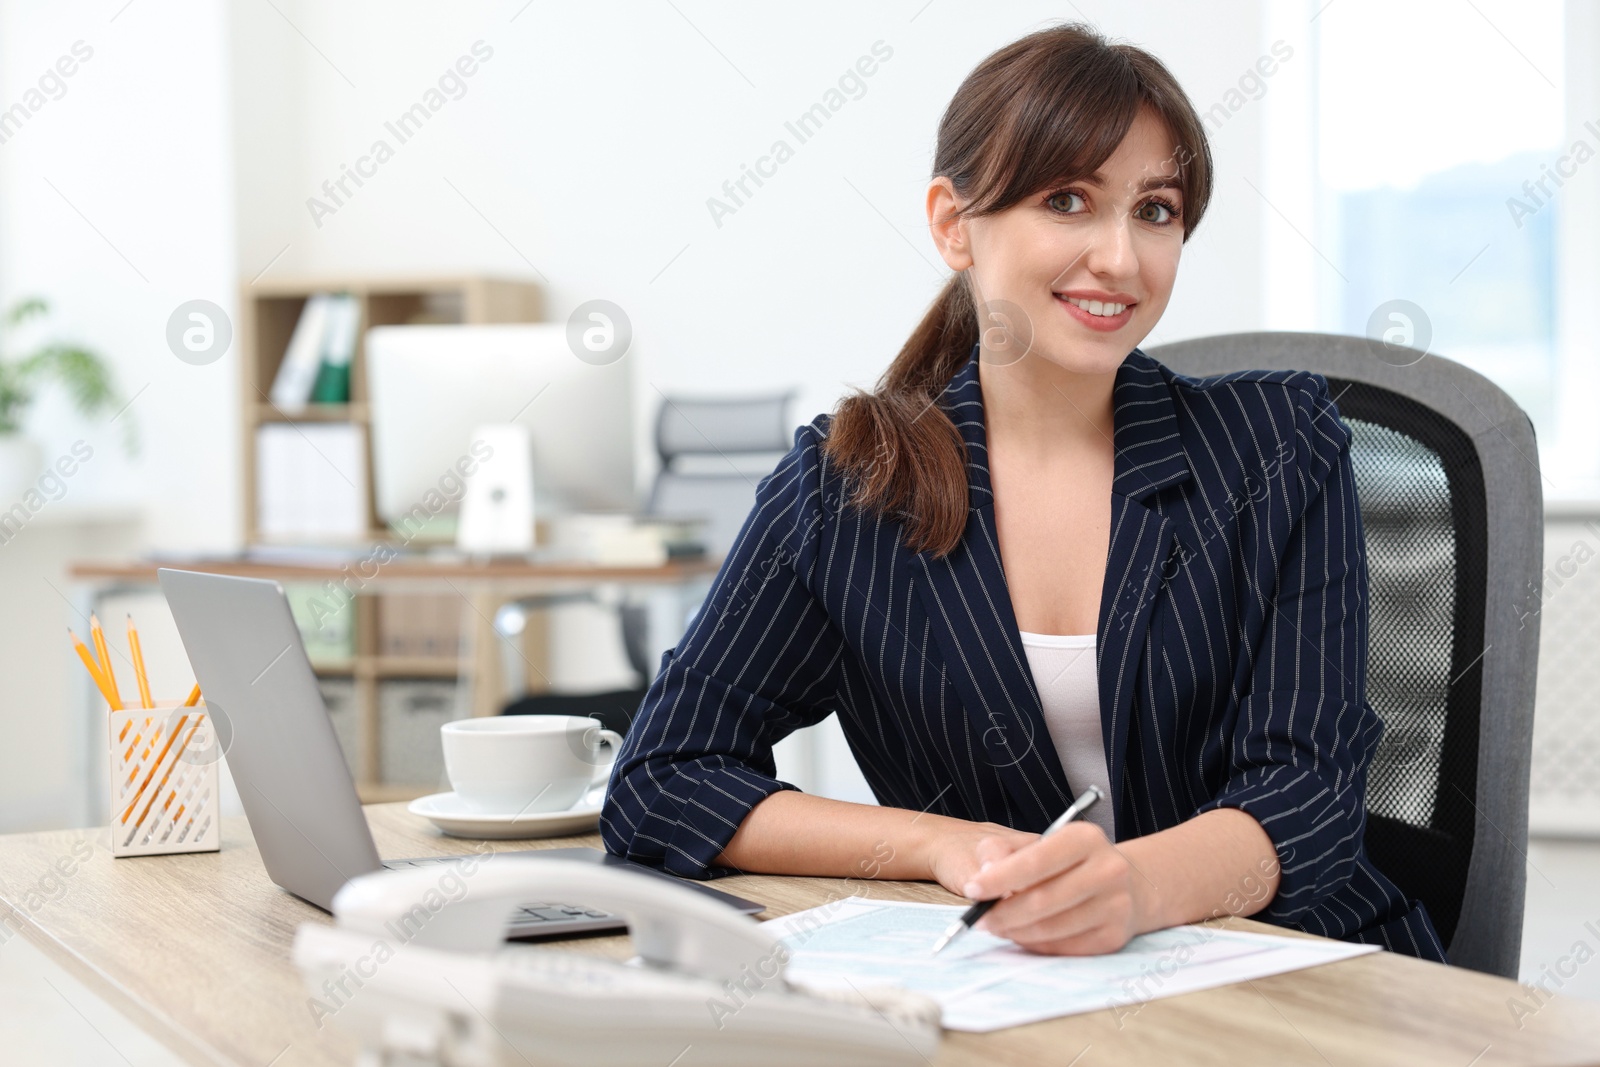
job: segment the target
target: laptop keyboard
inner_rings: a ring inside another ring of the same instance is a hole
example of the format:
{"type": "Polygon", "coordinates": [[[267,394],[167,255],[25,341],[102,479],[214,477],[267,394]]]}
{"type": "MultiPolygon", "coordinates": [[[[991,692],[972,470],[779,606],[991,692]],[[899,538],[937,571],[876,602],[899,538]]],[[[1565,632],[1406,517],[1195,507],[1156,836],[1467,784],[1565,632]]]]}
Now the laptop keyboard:
{"type": "MultiPolygon", "coordinates": [[[[576,905],[553,902],[540,902],[521,905],[512,919],[513,925],[521,928],[547,926],[553,934],[560,925],[583,922],[587,924],[595,920],[610,920],[615,918],[612,914],[603,910],[576,905]]],[[[461,857],[428,857],[414,860],[384,860],[381,865],[386,869],[401,869],[409,867],[424,867],[457,861],[461,857]]]]}
{"type": "Polygon", "coordinates": [[[608,918],[610,913],[600,910],[572,905],[536,903],[522,906],[514,921],[521,923],[550,921],[554,922],[571,921],[581,917],[596,918],[608,918]]]}

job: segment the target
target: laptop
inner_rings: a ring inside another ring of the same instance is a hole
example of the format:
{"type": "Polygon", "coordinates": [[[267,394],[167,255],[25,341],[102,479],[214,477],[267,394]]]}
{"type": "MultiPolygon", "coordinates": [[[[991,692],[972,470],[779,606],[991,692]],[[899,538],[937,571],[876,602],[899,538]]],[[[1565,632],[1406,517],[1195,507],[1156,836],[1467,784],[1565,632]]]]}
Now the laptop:
{"type": "MultiPolygon", "coordinates": [[[[353,877],[377,871],[458,862],[461,856],[381,860],[287,599],[276,581],[161,568],[157,575],[201,689],[267,873],[278,886],[328,912],[336,892],[353,877]]],[[[519,908],[506,936],[524,940],[624,930],[623,918],[580,902],[531,901],[519,908]]],[[[765,906],[590,848],[557,848],[496,852],[494,858],[528,862],[551,858],[573,859],[625,868],[688,887],[748,915],[760,913],[765,906]]]]}

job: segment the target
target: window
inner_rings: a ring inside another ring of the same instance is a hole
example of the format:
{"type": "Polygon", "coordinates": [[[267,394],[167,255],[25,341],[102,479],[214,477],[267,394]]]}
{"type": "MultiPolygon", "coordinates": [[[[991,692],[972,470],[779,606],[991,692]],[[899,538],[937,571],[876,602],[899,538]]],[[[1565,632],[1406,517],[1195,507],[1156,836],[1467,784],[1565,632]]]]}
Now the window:
{"type": "Polygon", "coordinates": [[[1564,135],[1563,7],[1561,0],[1472,0],[1458,4],[1396,4],[1387,0],[1334,0],[1314,15],[1311,32],[1316,62],[1314,111],[1319,248],[1334,267],[1317,271],[1319,329],[1372,335],[1374,314],[1402,330],[1406,324],[1379,312],[1388,300],[1407,300],[1423,309],[1428,349],[1470,366],[1508,392],[1532,417],[1542,447],[1557,437],[1557,248],[1565,182],[1580,165],[1564,135]]]}

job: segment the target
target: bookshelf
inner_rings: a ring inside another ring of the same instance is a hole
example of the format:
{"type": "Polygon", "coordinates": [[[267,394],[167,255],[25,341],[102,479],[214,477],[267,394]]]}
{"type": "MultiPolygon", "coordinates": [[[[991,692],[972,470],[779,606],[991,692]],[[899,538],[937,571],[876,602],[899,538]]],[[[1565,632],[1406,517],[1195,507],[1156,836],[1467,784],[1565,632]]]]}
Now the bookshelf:
{"type": "Polygon", "coordinates": [[[366,507],[369,538],[385,541],[389,535],[376,513],[372,487],[370,417],[365,366],[364,334],[370,327],[418,322],[482,324],[540,321],[543,307],[542,289],[526,280],[478,276],[446,277],[374,277],[327,275],[262,280],[242,287],[239,301],[241,373],[241,453],[245,543],[256,544],[263,540],[258,511],[257,430],[264,424],[276,422],[344,423],[359,427],[366,452],[366,507]],[[286,415],[270,402],[271,388],[307,298],[318,292],[347,292],[356,298],[359,318],[350,378],[349,404],[309,404],[304,411],[286,415]]]}
{"type": "MultiPolygon", "coordinates": [[[[257,431],[264,424],[286,422],[353,425],[360,430],[366,473],[366,543],[395,540],[377,515],[374,498],[369,404],[364,344],[365,331],[374,326],[419,323],[493,324],[540,321],[543,308],[542,289],[528,280],[483,276],[379,276],[322,275],[264,279],[242,287],[239,305],[241,439],[243,530],[246,544],[264,542],[258,511],[257,431]],[[311,403],[302,411],[286,414],[270,401],[272,386],[306,301],[316,292],[347,292],[357,300],[358,324],[350,371],[349,403],[311,403]]],[[[393,597],[406,603],[408,594],[392,589],[358,592],[354,600],[350,656],[315,661],[318,678],[346,680],[353,688],[353,752],[349,753],[360,794],[365,803],[406,799],[434,791],[432,783],[395,783],[384,779],[380,703],[385,685],[427,680],[470,684],[481,671],[482,648],[469,655],[393,655],[383,651],[378,597],[393,597]]],[[[472,714],[493,714],[488,686],[473,686],[472,714]]]]}

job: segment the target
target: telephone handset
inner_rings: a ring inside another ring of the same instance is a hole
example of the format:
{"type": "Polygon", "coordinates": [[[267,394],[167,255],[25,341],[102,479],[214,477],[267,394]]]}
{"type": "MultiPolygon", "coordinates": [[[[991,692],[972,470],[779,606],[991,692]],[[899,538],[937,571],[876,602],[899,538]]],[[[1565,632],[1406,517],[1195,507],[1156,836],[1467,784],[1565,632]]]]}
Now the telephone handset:
{"type": "Polygon", "coordinates": [[[472,1067],[506,1064],[621,1065],[652,1063],[838,1067],[847,1063],[922,1064],[939,1046],[939,1007],[925,995],[880,987],[836,991],[800,987],[784,977],[789,950],[758,923],[687,888],[634,872],[556,859],[494,863],[481,856],[467,866],[447,865],[377,872],[352,879],[332,900],[337,925],[301,924],[293,955],[312,993],[313,1014],[326,1013],[363,1042],[362,1066],[395,1063],[472,1067]],[[625,920],[643,967],[557,949],[504,945],[514,910],[529,900],[572,900],[617,914],[625,920]]]}

